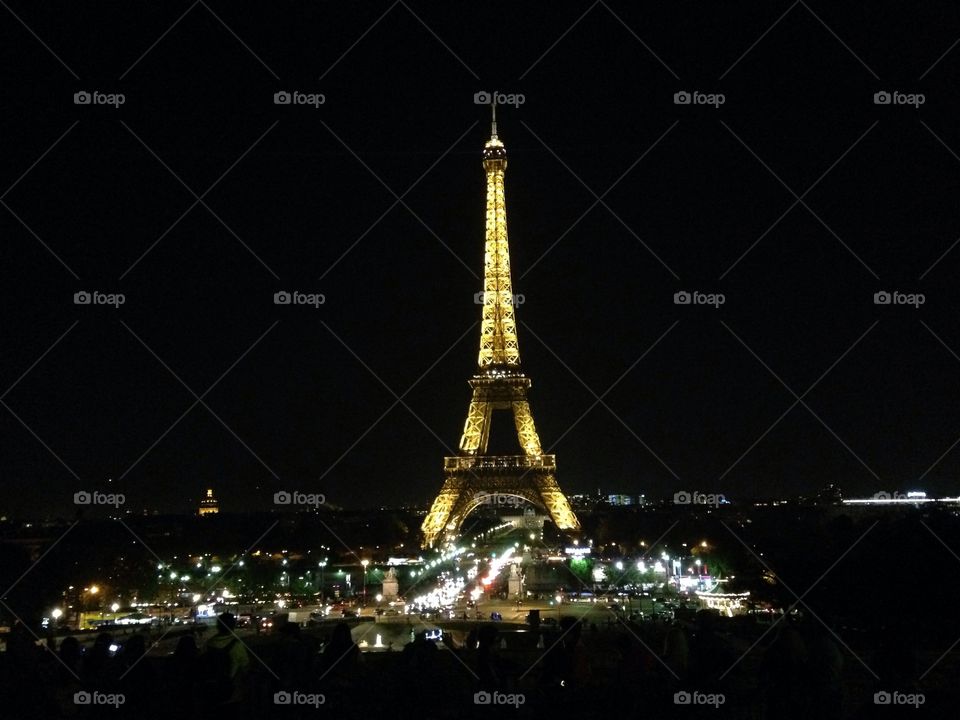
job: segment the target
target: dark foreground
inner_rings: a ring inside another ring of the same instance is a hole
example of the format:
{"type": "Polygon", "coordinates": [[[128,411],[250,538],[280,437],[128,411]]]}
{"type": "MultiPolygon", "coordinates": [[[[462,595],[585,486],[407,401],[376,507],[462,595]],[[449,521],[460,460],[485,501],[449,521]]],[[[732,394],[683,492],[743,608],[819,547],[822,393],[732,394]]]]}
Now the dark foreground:
{"type": "Polygon", "coordinates": [[[271,635],[245,636],[238,642],[249,663],[226,702],[214,702],[210,668],[188,632],[173,655],[155,656],[141,652],[157,637],[130,642],[114,655],[89,648],[77,658],[69,646],[52,651],[36,644],[30,636],[12,637],[8,652],[0,656],[1,716],[13,720],[60,718],[165,718],[188,720],[201,717],[258,718],[552,718],[602,717],[813,718],[954,718],[960,694],[956,656],[926,648],[922,640],[903,628],[852,637],[834,633],[818,623],[780,623],[775,627],[708,617],[685,626],[650,623],[573,624],[539,630],[516,625],[460,622],[446,627],[442,645],[425,638],[422,632],[415,642],[406,642],[411,625],[391,648],[363,652],[352,642],[363,637],[371,647],[377,624],[356,623],[336,634],[332,625],[304,630],[292,626],[271,635]]]}

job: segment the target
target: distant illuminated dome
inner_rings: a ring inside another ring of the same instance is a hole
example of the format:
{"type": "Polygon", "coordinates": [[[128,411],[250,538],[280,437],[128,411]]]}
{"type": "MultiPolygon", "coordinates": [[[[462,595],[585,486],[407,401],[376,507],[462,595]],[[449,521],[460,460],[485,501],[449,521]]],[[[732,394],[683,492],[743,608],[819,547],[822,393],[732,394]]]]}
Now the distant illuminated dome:
{"type": "Polygon", "coordinates": [[[198,511],[199,515],[217,514],[219,511],[219,502],[214,496],[212,489],[207,489],[205,497],[200,502],[198,511]]]}

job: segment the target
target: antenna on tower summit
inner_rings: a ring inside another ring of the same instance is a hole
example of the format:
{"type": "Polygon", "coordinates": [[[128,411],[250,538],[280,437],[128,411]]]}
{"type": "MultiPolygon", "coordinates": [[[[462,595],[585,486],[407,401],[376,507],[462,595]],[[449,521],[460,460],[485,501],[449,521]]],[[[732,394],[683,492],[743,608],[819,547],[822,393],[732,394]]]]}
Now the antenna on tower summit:
{"type": "Polygon", "coordinates": [[[492,133],[491,137],[496,140],[497,136],[496,111],[496,102],[497,94],[495,91],[492,96],[491,104],[492,112],[492,133]]]}

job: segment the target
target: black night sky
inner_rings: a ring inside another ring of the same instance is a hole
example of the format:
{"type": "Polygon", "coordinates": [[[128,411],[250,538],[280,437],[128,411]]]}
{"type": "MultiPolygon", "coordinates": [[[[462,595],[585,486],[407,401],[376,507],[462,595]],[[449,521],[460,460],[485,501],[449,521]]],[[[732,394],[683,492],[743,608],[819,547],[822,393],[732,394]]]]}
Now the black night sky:
{"type": "Polygon", "coordinates": [[[0,258],[4,341],[0,364],[0,464],[5,514],[70,515],[76,490],[118,488],[132,510],[191,511],[204,488],[215,487],[225,510],[268,508],[272,492],[285,488],[324,493],[329,501],[347,507],[428,503],[442,485],[442,460],[459,442],[476,361],[483,252],[484,181],[480,152],[489,132],[489,109],[472,101],[479,90],[524,94],[525,103],[499,111],[499,131],[508,151],[507,200],[521,351],[540,437],[557,455],[562,489],[668,496],[681,489],[723,493],[732,498],[805,494],[837,481],[849,497],[915,487],[955,496],[960,462],[960,329],[957,325],[960,219],[960,131],[958,105],[960,10],[943,4],[775,2],[733,8],[724,3],[435,3],[421,2],[40,4],[17,1],[0,10],[2,64],[0,258]],[[318,309],[273,305],[280,289],[325,294],[318,309]],[[325,94],[321,107],[274,105],[273,94],[281,90],[325,94]],[[679,290],[725,294],[721,308],[674,305],[679,290]],[[125,294],[121,308],[73,305],[81,290],[125,294]],[[74,105],[74,92],[124,93],[122,107],[74,105]],[[874,305],[874,292],[923,293],[923,307],[874,305]],[[678,91],[724,94],[721,107],[673,104],[678,91]],[[924,94],[924,105],[876,105],[879,91],[924,94]]]}

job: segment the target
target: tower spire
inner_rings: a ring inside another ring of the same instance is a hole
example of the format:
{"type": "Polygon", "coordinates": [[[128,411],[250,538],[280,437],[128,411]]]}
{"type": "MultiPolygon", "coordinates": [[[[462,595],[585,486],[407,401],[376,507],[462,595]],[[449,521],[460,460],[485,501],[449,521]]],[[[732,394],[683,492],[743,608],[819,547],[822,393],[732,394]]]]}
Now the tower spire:
{"type": "Polygon", "coordinates": [[[492,108],[492,120],[491,139],[497,139],[496,105],[496,99],[497,95],[494,91],[492,98],[491,106],[492,108]]]}

